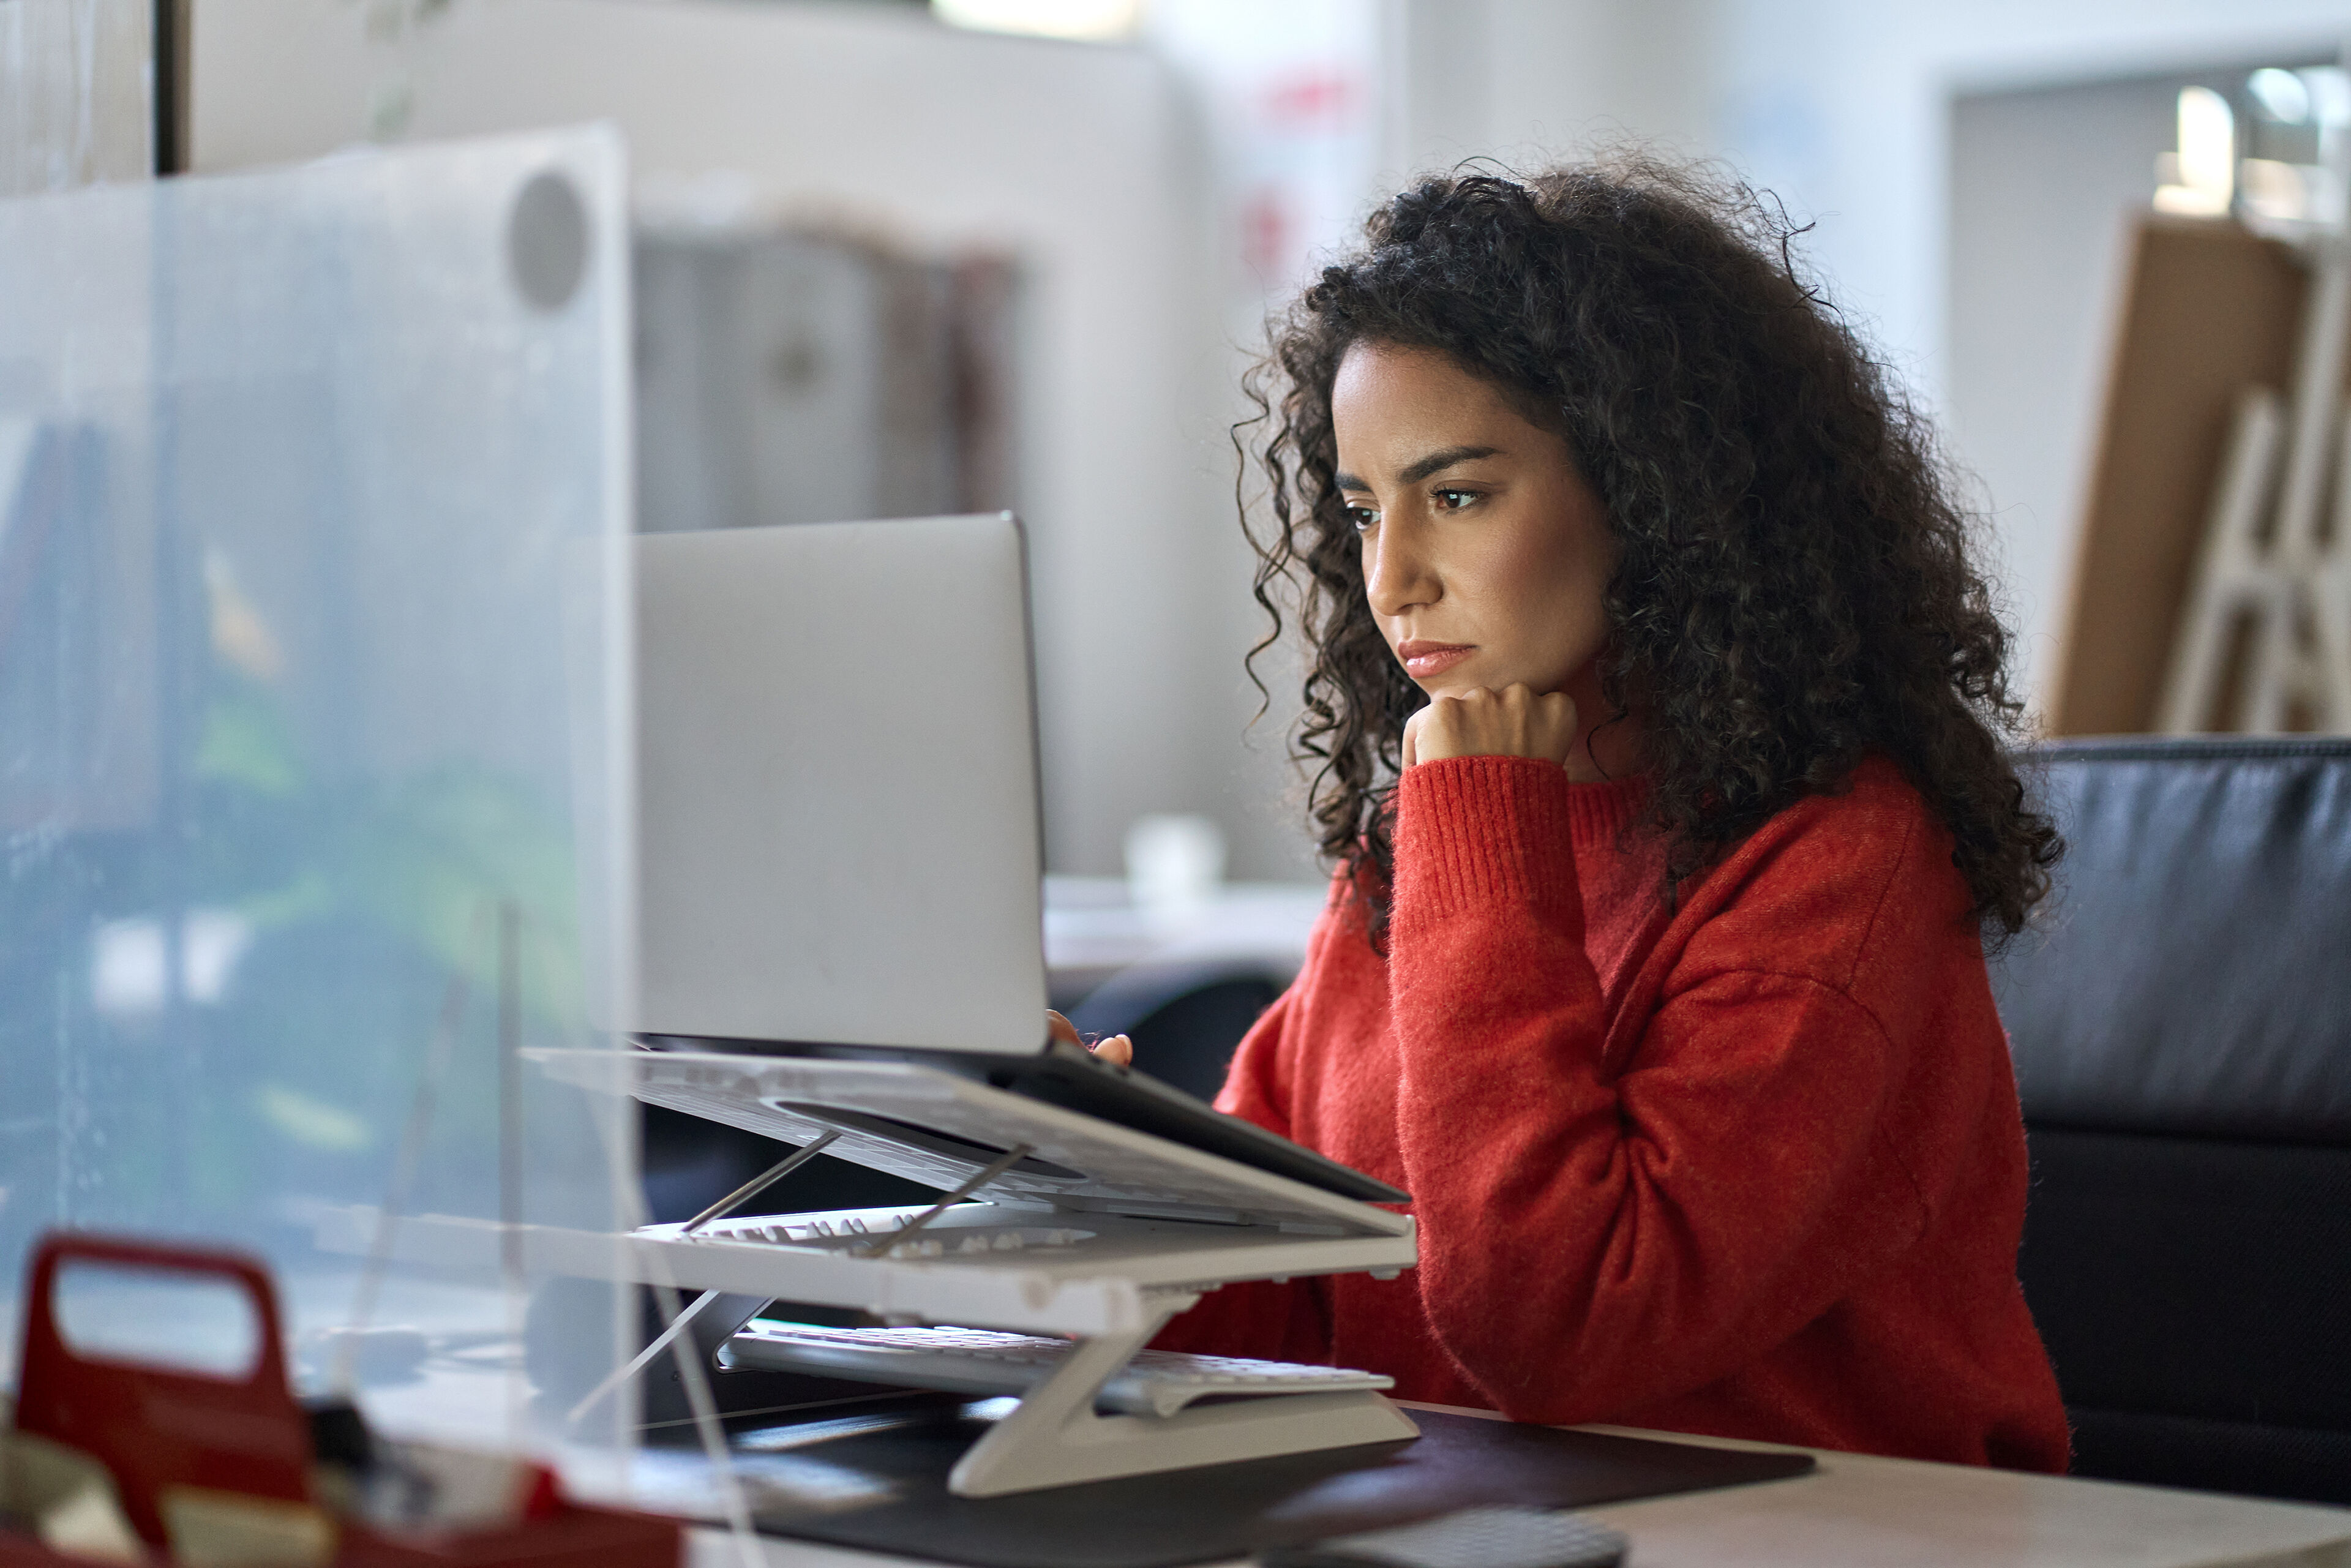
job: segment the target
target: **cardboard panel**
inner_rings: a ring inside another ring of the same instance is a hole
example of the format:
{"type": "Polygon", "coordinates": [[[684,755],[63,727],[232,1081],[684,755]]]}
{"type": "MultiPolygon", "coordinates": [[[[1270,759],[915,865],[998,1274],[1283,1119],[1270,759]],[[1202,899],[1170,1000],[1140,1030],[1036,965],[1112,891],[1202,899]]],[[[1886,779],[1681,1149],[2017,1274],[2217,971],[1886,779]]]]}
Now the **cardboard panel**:
{"type": "Polygon", "coordinates": [[[2150,216],[2143,220],[2130,249],[2131,274],[2116,332],[2114,359],[2047,724],[2053,736],[2144,732],[2156,723],[2161,688],[2237,393],[2251,383],[2288,391],[2307,274],[2290,250],[2225,222],[2150,216]]]}

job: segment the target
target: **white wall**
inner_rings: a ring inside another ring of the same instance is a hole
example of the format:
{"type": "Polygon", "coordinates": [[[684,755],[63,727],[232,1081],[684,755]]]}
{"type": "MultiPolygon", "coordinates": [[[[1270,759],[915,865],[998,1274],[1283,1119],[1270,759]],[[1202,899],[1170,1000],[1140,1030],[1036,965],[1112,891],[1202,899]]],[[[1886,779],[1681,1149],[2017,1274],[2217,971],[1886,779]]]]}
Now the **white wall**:
{"type": "Polygon", "coordinates": [[[1398,0],[1391,33],[1401,57],[1395,68],[1389,163],[1392,175],[1441,169],[1472,157],[1492,157],[1514,168],[1529,169],[1627,138],[1690,156],[1713,151],[1721,0],[1398,0]]]}
{"type": "Polygon", "coordinates": [[[755,204],[849,216],[925,243],[1007,245],[1026,263],[1022,508],[1033,529],[1050,863],[1069,872],[1115,872],[1125,823],[1143,810],[1207,810],[1226,820],[1238,875],[1296,871],[1305,861],[1290,816],[1251,807],[1279,792],[1278,772],[1242,751],[1238,657],[1251,626],[1234,593],[1238,554],[1222,429],[1226,363],[1197,127],[1165,69],[1145,51],[956,33],[898,7],[683,0],[462,0],[401,54],[364,44],[360,9],[332,0],[203,0],[195,37],[194,158],[201,171],[317,156],[360,138],[386,80],[404,71],[414,94],[411,138],[440,138],[596,118],[615,120],[629,138],[639,175],[664,184],[733,171],[755,204]]]}

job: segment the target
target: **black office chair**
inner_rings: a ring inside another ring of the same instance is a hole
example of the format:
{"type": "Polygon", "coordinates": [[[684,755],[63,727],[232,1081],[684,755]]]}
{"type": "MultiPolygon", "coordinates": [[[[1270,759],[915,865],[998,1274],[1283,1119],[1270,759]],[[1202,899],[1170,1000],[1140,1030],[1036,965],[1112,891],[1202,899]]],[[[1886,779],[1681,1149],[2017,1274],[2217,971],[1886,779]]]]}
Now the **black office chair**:
{"type": "Polygon", "coordinates": [[[1232,1053],[1251,1025],[1280,995],[1287,981],[1259,960],[1227,959],[1135,966],[1103,981],[1069,1013],[1079,1030],[1096,1035],[1128,1034],[1134,1044],[1136,1066],[1157,1079],[1204,1100],[1212,1100],[1221,1086],[1232,1053]]]}
{"type": "Polygon", "coordinates": [[[2075,741],[2040,747],[2033,760],[2070,845],[2054,907],[1994,966],[1994,983],[2017,1067],[2034,1170],[2019,1270],[2074,1421],[2077,1474],[2338,1503],[2351,1502],[2351,739],[2075,741]]]}

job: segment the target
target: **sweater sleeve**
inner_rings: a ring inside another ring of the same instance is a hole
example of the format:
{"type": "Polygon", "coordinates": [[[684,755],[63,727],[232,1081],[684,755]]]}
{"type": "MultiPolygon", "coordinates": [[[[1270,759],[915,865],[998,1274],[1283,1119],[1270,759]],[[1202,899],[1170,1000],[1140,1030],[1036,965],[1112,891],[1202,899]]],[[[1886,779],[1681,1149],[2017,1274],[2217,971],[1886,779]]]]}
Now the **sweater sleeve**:
{"type": "Polygon", "coordinates": [[[1793,1334],[1916,1238],[1924,1219],[1916,1190],[1878,1127],[1900,1071],[1894,1042],[1858,1003],[1815,978],[1716,967],[1667,991],[1621,1062],[1604,1060],[1604,998],[1585,950],[1563,773],[1547,762],[1475,757],[1410,768],[1400,789],[1390,976],[1401,1061],[1398,1140],[1422,1234],[1418,1287],[1431,1329],[1497,1409],[1517,1419],[1559,1424],[1594,1419],[1710,1384],[1793,1334]]]}

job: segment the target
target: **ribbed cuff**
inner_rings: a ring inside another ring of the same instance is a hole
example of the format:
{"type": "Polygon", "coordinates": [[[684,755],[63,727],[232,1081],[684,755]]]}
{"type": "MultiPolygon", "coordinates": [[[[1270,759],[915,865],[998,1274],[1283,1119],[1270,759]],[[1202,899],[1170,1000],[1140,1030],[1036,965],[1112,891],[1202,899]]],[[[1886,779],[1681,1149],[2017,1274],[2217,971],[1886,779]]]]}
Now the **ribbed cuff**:
{"type": "MultiPolygon", "coordinates": [[[[1543,905],[1566,901],[1581,911],[1571,841],[1579,806],[1564,770],[1555,762],[1520,758],[1484,756],[1447,758],[1405,769],[1397,795],[1395,919],[1399,925],[1417,925],[1499,902],[1522,905],[1543,905]]],[[[1605,802],[1592,802],[1585,810],[1606,810],[1605,802]]]]}

